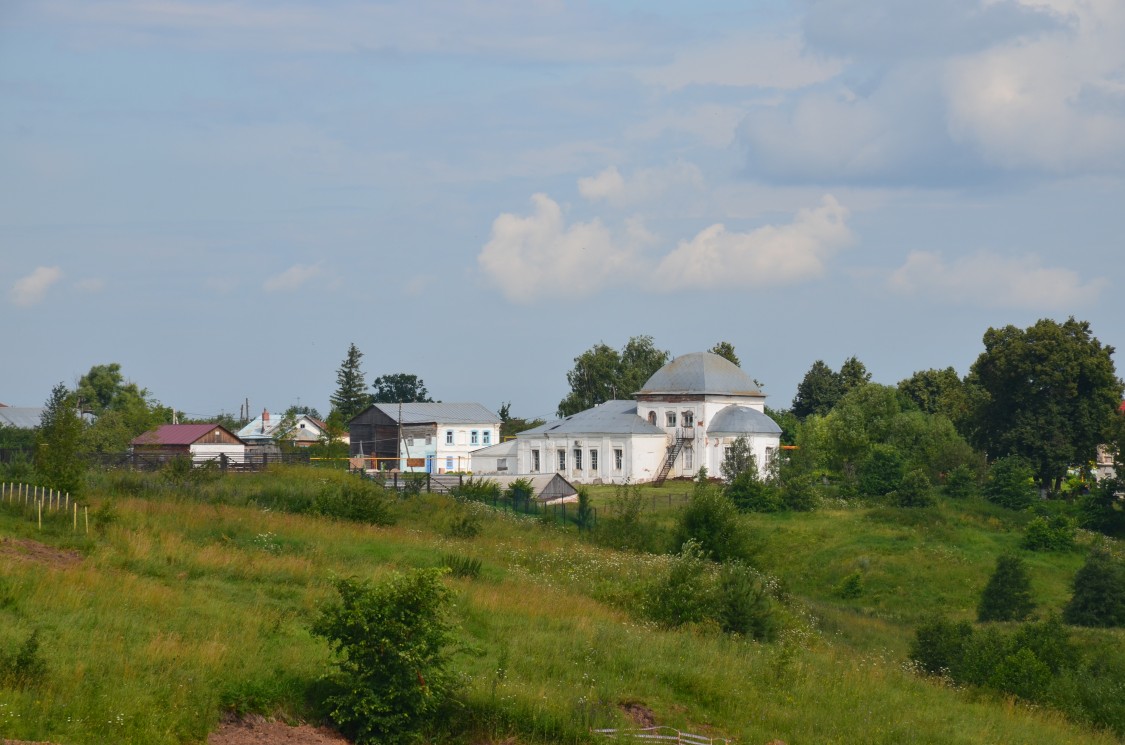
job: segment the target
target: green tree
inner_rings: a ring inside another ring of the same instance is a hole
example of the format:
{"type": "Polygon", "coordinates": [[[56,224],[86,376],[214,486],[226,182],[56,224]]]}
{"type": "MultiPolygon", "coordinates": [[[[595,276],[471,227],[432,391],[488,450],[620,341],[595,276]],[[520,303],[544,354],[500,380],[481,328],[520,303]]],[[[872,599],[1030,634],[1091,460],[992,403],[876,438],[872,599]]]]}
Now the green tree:
{"type": "Polygon", "coordinates": [[[932,506],[934,502],[932,484],[925,472],[921,469],[916,468],[905,473],[895,492],[897,497],[898,506],[910,508],[932,506]]]}
{"type": "Polygon", "coordinates": [[[95,418],[92,424],[84,430],[83,449],[92,452],[122,452],[133,438],[162,424],[173,421],[173,410],[159,403],[148,390],[124,379],[118,362],[105,365],[95,365],[80,379],[75,391],[75,397],[80,411],[93,414],[95,418]]]}
{"type": "Polygon", "coordinates": [[[768,406],[764,406],[764,413],[773,420],[781,427],[782,431],[780,438],[780,444],[785,445],[795,445],[797,441],[800,421],[790,409],[773,409],[768,406]]]}
{"type": "Polygon", "coordinates": [[[557,412],[560,417],[568,416],[593,407],[610,400],[630,398],[658,370],[668,361],[669,353],[656,349],[650,336],[631,337],[621,352],[600,342],[574,359],[575,365],[567,375],[570,392],[560,401],[557,412]]]}
{"type": "Polygon", "coordinates": [[[733,441],[730,446],[725,449],[724,458],[720,466],[720,470],[723,480],[729,483],[742,473],[752,469],[757,477],[757,469],[754,456],[750,449],[748,439],[744,436],[740,436],[733,441]]]}
{"type": "Polygon", "coordinates": [[[501,420],[500,435],[502,441],[511,438],[516,434],[541,425],[545,423],[545,420],[540,418],[530,419],[512,416],[510,412],[510,402],[504,402],[498,411],[498,415],[501,420]]]}
{"type": "Polygon", "coordinates": [[[978,622],[997,621],[1021,621],[1026,619],[1035,607],[1031,594],[1030,578],[1023,560],[1017,556],[1009,555],[1000,555],[997,560],[996,568],[983,591],[978,606],[978,622]]]}
{"type": "Polygon", "coordinates": [[[736,365],[740,367],[740,361],[736,353],[733,344],[726,341],[721,341],[717,343],[708,351],[724,358],[736,365]]]}
{"type": "Polygon", "coordinates": [[[859,468],[858,473],[860,490],[863,494],[873,497],[882,497],[898,488],[903,478],[905,470],[903,460],[896,448],[886,445],[875,445],[859,468]]]}
{"type": "Polygon", "coordinates": [[[368,393],[364,375],[360,367],[363,354],[353,342],[349,347],[346,355],[337,372],[337,390],[329,397],[332,408],[329,417],[345,428],[350,420],[370,406],[372,402],[372,396],[368,393]]]}
{"type": "Polygon", "coordinates": [[[428,393],[423,381],[416,375],[404,373],[397,373],[377,377],[373,384],[375,392],[372,398],[373,403],[433,402],[428,393]]]}
{"type": "Polygon", "coordinates": [[[977,492],[978,486],[977,475],[969,465],[960,465],[950,471],[946,477],[945,486],[945,492],[947,496],[959,499],[971,496],[977,492]]]}
{"type": "Polygon", "coordinates": [[[816,360],[806,373],[799,385],[791,409],[795,416],[802,420],[813,414],[826,415],[842,396],[842,388],[839,375],[821,360],[816,360]]]}
{"type": "Polygon", "coordinates": [[[1020,456],[1010,456],[996,460],[991,464],[983,491],[987,500],[1013,510],[1025,509],[1031,505],[1035,496],[1035,491],[1032,483],[1033,473],[1031,466],[1020,456]]]}
{"type": "Polygon", "coordinates": [[[855,389],[867,385],[871,379],[871,374],[857,357],[853,356],[844,361],[837,376],[840,382],[841,395],[845,395],[855,389]]]}
{"type": "Polygon", "coordinates": [[[690,540],[697,541],[705,555],[718,562],[739,559],[748,559],[752,550],[750,538],[741,522],[735,505],[721,490],[708,483],[697,483],[689,503],[680,514],[674,534],[674,546],[681,547],[690,540]]]}
{"type": "MultiPolygon", "coordinates": [[[[745,462],[745,466],[730,479],[724,489],[724,493],[736,506],[739,510],[754,512],[776,512],[782,510],[785,506],[779,489],[760,478],[755,458],[751,455],[745,462]]],[[[730,458],[728,457],[723,464],[725,477],[730,458]]]]}
{"type": "Polygon", "coordinates": [[[1125,627],[1125,562],[1113,556],[1104,546],[1098,545],[1091,550],[1084,565],[1077,572],[1073,581],[1073,595],[1062,611],[1064,620],[1070,624],[1093,627],[1125,627]]]}
{"type": "Polygon", "coordinates": [[[1122,384],[1115,372],[1112,347],[1102,345],[1092,334],[1088,323],[1070,318],[1064,324],[1045,318],[1025,330],[1010,326],[999,329],[989,328],[983,338],[985,349],[972,366],[967,381],[984,392],[973,413],[974,443],[991,456],[1020,455],[1028,460],[1042,489],[1058,489],[1069,465],[1091,462],[1122,397],[1122,384]]]}
{"type": "Polygon", "coordinates": [[[323,608],[312,627],[313,634],[327,640],[335,656],[334,671],[328,677],[333,689],[326,699],[329,715],[342,732],[357,743],[405,743],[416,739],[422,728],[432,721],[452,691],[453,677],[449,667],[450,649],[455,640],[449,615],[453,597],[440,578],[445,570],[427,569],[396,576],[376,586],[349,578],[335,582],[340,601],[323,608]]]}
{"type": "Polygon", "coordinates": [[[86,461],[81,450],[84,424],[77,411],[77,397],[61,382],[54,387],[45,405],[40,424],[36,446],[36,470],[47,479],[49,487],[74,494],[80,492],[83,484],[86,470],[86,461]]]}
{"type": "Polygon", "coordinates": [[[967,384],[962,380],[952,366],[941,370],[932,369],[915,372],[912,376],[899,382],[898,389],[924,413],[945,415],[965,436],[973,397],[973,393],[967,384]]]}

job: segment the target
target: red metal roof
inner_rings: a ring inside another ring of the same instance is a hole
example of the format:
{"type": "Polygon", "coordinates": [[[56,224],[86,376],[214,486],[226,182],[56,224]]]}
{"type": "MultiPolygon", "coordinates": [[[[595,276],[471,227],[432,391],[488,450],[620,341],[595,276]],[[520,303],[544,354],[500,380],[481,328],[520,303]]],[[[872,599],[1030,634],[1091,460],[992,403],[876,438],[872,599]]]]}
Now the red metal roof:
{"type": "Polygon", "coordinates": [[[220,424],[165,424],[154,430],[145,433],[133,439],[130,445],[190,445],[215,430],[216,428],[226,430],[220,424]]]}

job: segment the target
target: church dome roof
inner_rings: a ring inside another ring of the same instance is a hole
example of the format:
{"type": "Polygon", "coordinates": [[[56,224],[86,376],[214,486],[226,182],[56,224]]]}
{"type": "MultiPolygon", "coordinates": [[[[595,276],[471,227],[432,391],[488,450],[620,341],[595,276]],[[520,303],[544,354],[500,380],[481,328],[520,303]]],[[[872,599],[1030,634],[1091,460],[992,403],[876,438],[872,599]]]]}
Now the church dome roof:
{"type": "Polygon", "coordinates": [[[712,419],[707,428],[708,436],[732,435],[734,436],[752,434],[780,434],[782,431],[780,426],[766,414],[751,408],[732,404],[719,411],[712,419]]]}
{"type": "Polygon", "coordinates": [[[651,376],[638,393],[643,394],[684,394],[763,395],[752,378],[739,367],[725,358],[709,352],[684,354],[664,366],[651,376]]]}

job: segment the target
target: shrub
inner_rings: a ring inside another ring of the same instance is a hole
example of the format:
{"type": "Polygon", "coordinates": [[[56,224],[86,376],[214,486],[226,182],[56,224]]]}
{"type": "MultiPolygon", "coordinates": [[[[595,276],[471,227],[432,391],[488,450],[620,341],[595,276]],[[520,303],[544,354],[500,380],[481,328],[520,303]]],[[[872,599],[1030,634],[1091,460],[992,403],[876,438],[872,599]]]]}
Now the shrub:
{"type": "Polygon", "coordinates": [[[922,469],[914,469],[906,474],[902,479],[896,491],[897,504],[901,507],[923,507],[930,506],[934,503],[931,482],[922,469]]]}
{"type": "Polygon", "coordinates": [[[452,495],[458,498],[484,502],[494,502],[500,498],[501,490],[496,482],[486,479],[475,479],[470,477],[451,490],[452,495]]]}
{"type": "Polygon", "coordinates": [[[610,515],[604,519],[599,519],[593,537],[597,543],[619,549],[643,551],[659,550],[658,544],[663,542],[653,528],[642,520],[645,498],[639,487],[627,481],[616,486],[614,497],[609,500],[610,515]]]}
{"type": "Polygon", "coordinates": [[[991,466],[983,491],[986,498],[993,503],[1012,509],[1025,509],[1031,505],[1035,496],[1032,467],[1020,456],[1010,456],[996,460],[991,466]]]}
{"type": "Polygon", "coordinates": [[[663,626],[673,628],[687,623],[698,622],[707,618],[713,605],[713,593],[708,576],[710,565],[700,545],[696,540],[687,540],[673,559],[666,574],[647,587],[644,603],[645,613],[650,619],[663,626]]]}
{"type": "Polygon", "coordinates": [[[897,488],[902,480],[904,472],[904,465],[901,457],[895,448],[885,445],[875,445],[859,467],[859,488],[862,494],[869,496],[878,497],[884,496],[897,488]]]}
{"type": "Polygon", "coordinates": [[[838,597],[846,599],[852,599],[860,597],[863,592],[863,580],[862,573],[857,570],[844,577],[835,587],[835,593],[838,597]]]}
{"type": "Polygon", "coordinates": [[[997,621],[1016,621],[1026,619],[1035,606],[1031,598],[1030,581],[1025,565],[1020,557],[1009,555],[998,556],[996,567],[981,596],[978,608],[978,622],[997,621]]]}
{"type": "Polygon", "coordinates": [[[718,581],[716,616],[721,628],[726,632],[740,634],[761,641],[771,641],[776,638],[779,624],[764,583],[756,571],[744,563],[736,561],[724,564],[720,569],[718,581]]]}
{"type": "Polygon", "coordinates": [[[1063,619],[1074,625],[1096,627],[1112,627],[1125,626],[1125,563],[1113,556],[1102,546],[1096,546],[1089,554],[1085,563],[1077,572],[1073,581],[1073,594],[1063,611],[1063,619]]]}
{"type": "Polygon", "coordinates": [[[358,743],[405,743],[415,738],[424,726],[433,723],[435,716],[450,694],[452,679],[449,667],[449,648],[454,640],[449,615],[451,594],[441,581],[442,570],[429,569],[395,576],[376,586],[348,578],[335,582],[341,601],[323,608],[311,629],[313,634],[327,640],[334,654],[333,672],[326,676],[330,686],[324,700],[330,717],[344,734],[358,743]]]}
{"type": "Polygon", "coordinates": [[[749,442],[745,436],[740,436],[734,440],[726,450],[723,461],[720,465],[720,470],[723,480],[729,484],[734,481],[736,477],[750,469],[757,475],[756,460],[749,446],[749,442]]]}
{"type": "Polygon", "coordinates": [[[520,478],[513,481],[503,493],[503,498],[510,501],[515,505],[521,504],[525,504],[531,500],[534,495],[534,487],[529,479],[520,478]]]}
{"type": "Polygon", "coordinates": [[[40,647],[38,630],[33,630],[13,654],[0,653],[0,684],[6,687],[19,689],[33,686],[42,681],[46,674],[46,664],[40,651],[40,647]]]}
{"type": "Polygon", "coordinates": [[[795,511],[811,511],[815,509],[817,504],[817,492],[815,484],[815,475],[807,473],[795,473],[784,478],[781,489],[781,496],[783,503],[787,509],[795,511]]]}
{"type": "Polygon", "coordinates": [[[781,495],[778,490],[758,477],[757,470],[753,465],[740,473],[725,487],[724,492],[740,511],[763,512],[767,513],[780,511],[784,505],[781,495]]]}
{"type": "Polygon", "coordinates": [[[1051,517],[1037,516],[1030,521],[1025,528],[1021,547],[1027,550],[1036,551],[1065,551],[1073,549],[1075,545],[1076,526],[1072,520],[1063,515],[1057,515],[1051,517]]]}
{"type": "Polygon", "coordinates": [[[722,491],[709,484],[697,484],[689,503],[680,514],[676,528],[674,542],[680,547],[690,540],[696,541],[706,556],[718,562],[736,559],[748,559],[751,552],[750,538],[741,522],[735,505],[722,491]]]}
{"type": "Polygon", "coordinates": [[[977,492],[978,487],[976,474],[970,466],[963,464],[954,468],[947,474],[945,482],[945,494],[951,498],[960,499],[972,496],[977,492]]]}
{"type": "Polygon", "coordinates": [[[917,628],[910,647],[910,657],[928,673],[934,675],[951,674],[960,670],[962,666],[966,641],[972,637],[973,632],[971,624],[964,621],[955,623],[943,617],[938,616],[927,621],[917,628]]]}
{"type": "Polygon", "coordinates": [[[594,512],[590,502],[590,498],[589,491],[583,486],[577,487],[577,494],[578,500],[577,505],[576,522],[580,530],[588,530],[593,526],[594,516],[594,512]]]}
{"type": "Polygon", "coordinates": [[[390,502],[386,497],[382,488],[372,483],[357,478],[346,481],[335,481],[324,485],[317,494],[313,502],[312,510],[315,514],[374,525],[390,525],[394,523],[394,517],[391,511],[390,502]]]}
{"type": "Polygon", "coordinates": [[[1120,507],[1117,493],[1125,489],[1125,484],[1116,479],[1103,479],[1087,494],[1082,497],[1079,504],[1079,523],[1084,528],[1112,536],[1120,536],[1125,534],[1125,512],[1120,507]]]}
{"type": "Polygon", "coordinates": [[[482,519],[479,514],[468,509],[460,509],[451,516],[446,533],[450,536],[457,538],[473,538],[479,535],[482,529],[482,519]]]}

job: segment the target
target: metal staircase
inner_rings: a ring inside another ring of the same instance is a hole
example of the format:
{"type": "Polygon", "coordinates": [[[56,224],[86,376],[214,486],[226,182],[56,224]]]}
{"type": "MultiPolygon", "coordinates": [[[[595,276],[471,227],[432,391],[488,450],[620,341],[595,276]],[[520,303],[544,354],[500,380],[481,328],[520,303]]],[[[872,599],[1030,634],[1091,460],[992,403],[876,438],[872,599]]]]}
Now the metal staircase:
{"type": "Polygon", "coordinates": [[[668,446],[668,450],[666,459],[656,477],[652,482],[654,486],[661,486],[665,481],[676,460],[684,446],[685,441],[690,438],[685,438],[682,434],[678,434],[673,444],[668,446]]]}

